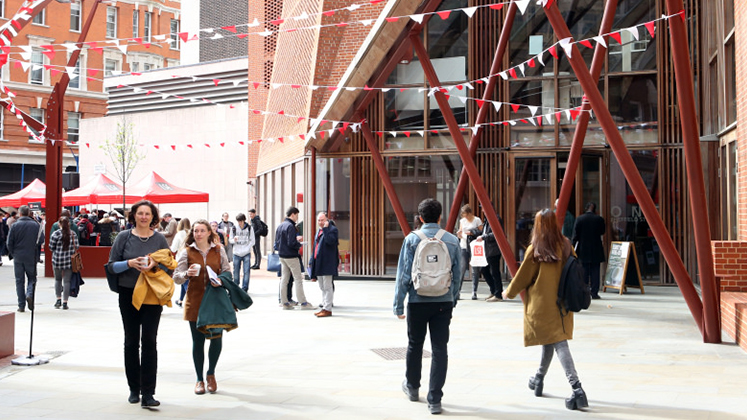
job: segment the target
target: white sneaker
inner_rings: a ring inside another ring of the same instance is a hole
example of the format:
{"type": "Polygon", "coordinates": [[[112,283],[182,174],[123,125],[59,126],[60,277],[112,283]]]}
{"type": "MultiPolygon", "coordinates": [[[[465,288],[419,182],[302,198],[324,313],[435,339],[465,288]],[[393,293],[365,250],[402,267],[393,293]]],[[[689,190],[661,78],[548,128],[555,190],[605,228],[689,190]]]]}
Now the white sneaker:
{"type": "Polygon", "coordinates": [[[305,303],[300,304],[301,309],[308,310],[314,310],[316,309],[315,306],[308,302],[303,302],[305,303]]]}
{"type": "Polygon", "coordinates": [[[282,303],[282,309],[285,310],[293,310],[294,308],[295,307],[288,303],[284,303],[283,305],[282,303]]]}

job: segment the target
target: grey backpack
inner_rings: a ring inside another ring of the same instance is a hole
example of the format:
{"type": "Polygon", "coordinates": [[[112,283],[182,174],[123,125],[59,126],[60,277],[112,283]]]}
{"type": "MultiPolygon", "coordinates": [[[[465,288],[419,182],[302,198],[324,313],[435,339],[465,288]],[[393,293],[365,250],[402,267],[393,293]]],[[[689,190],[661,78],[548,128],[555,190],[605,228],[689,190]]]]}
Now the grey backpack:
{"type": "Polygon", "coordinates": [[[452,264],[450,255],[447,246],[441,239],[447,231],[440,229],[433,238],[429,238],[420,230],[413,231],[421,240],[416,249],[412,266],[412,281],[417,294],[423,296],[431,297],[442,296],[449,292],[452,280],[452,264]]]}

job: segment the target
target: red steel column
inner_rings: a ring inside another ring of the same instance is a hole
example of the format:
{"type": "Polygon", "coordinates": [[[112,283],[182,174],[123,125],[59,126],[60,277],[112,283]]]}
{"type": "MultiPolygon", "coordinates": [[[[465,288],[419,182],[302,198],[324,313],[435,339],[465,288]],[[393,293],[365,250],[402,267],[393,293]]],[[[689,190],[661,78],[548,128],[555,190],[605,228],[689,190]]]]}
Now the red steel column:
{"type": "MultiPolygon", "coordinates": [[[[582,104],[582,112],[579,116],[567,164],[564,178],[562,183],[556,210],[556,215],[559,225],[562,226],[575,178],[575,174],[579,163],[583,148],[584,139],[587,131],[591,107],[588,101],[584,100],[582,104]]],[[[609,33],[612,27],[618,3],[618,0],[608,0],[605,9],[600,28],[599,35],[609,33]]],[[[594,80],[598,80],[606,57],[607,48],[597,44],[595,49],[591,67],[591,75],[594,80]]],[[[606,40],[610,37],[605,37],[605,42],[606,40]]]]}
{"type": "MultiPolygon", "coordinates": [[[[316,148],[311,146],[311,162],[310,166],[311,178],[311,183],[310,188],[311,194],[310,201],[311,199],[310,208],[311,214],[314,219],[312,220],[316,220],[317,213],[316,208],[316,184],[317,180],[316,169],[316,148]]],[[[328,215],[329,217],[329,209],[326,209],[328,215]]],[[[312,233],[313,233],[315,229],[312,229],[312,233]]]]}
{"type": "Polygon", "coordinates": [[[367,123],[363,123],[361,127],[364,138],[371,153],[373,160],[383,184],[401,228],[406,237],[410,232],[411,227],[404,212],[388,173],[377,144],[367,123]]]}
{"type": "MultiPolygon", "coordinates": [[[[512,276],[516,274],[518,267],[516,260],[490,199],[485,189],[474,162],[465,143],[457,122],[454,116],[448,101],[442,92],[436,91],[434,95],[451,134],[453,138],[468,175],[491,227],[496,234],[496,240],[512,276]]],[[[428,81],[432,87],[441,86],[428,54],[419,37],[415,35],[410,38],[428,81]]]]}
{"type": "MultiPolygon", "coordinates": [[[[501,64],[509,41],[513,23],[518,6],[512,1],[507,11],[490,71],[491,76],[487,84],[482,99],[487,101],[492,99],[495,87],[499,78],[497,74],[501,69],[501,64]]],[[[446,231],[453,232],[459,213],[460,205],[466,191],[469,179],[466,169],[463,166],[447,221],[446,231]]],[[[478,125],[484,123],[489,109],[488,105],[479,108],[475,123],[478,127],[477,131],[472,137],[469,144],[469,151],[470,155],[474,160],[480,141],[480,139],[483,129],[478,125]]]]}
{"type": "MultiPolygon", "coordinates": [[[[677,16],[669,20],[669,25],[677,94],[677,98],[682,130],[688,183],[695,239],[696,252],[702,293],[704,322],[704,343],[721,343],[720,318],[720,307],[711,246],[711,238],[701,156],[697,113],[694,97],[693,79],[689,53],[687,29],[684,20],[677,16]]],[[[667,10],[670,15],[680,12],[684,13],[682,0],[667,0],[667,10]]]]}
{"type": "MultiPolygon", "coordinates": [[[[600,123],[612,149],[619,162],[622,171],[630,186],[632,191],[640,206],[658,243],[663,256],[669,266],[698,327],[703,333],[703,307],[687,271],[635,165],[620,134],[599,90],[596,82],[592,78],[575,43],[572,47],[572,57],[567,57],[600,123]]],[[[562,39],[571,37],[570,31],[555,3],[545,10],[549,21],[558,37],[562,39]]]]}

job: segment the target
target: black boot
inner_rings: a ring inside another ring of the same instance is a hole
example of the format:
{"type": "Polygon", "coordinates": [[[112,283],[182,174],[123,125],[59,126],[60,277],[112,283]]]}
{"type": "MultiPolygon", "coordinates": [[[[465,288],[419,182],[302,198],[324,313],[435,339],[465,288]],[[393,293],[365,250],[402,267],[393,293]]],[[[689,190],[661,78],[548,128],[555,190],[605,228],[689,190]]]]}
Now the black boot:
{"type": "Polygon", "coordinates": [[[139,391],[130,391],[130,394],[128,398],[128,402],[132,404],[136,404],[136,403],[140,402],[140,395],[139,391]]]}
{"type": "Polygon", "coordinates": [[[529,378],[528,386],[530,390],[534,390],[534,393],[536,397],[542,396],[543,390],[543,381],[544,377],[538,374],[533,377],[529,378]]]}
{"type": "Polygon", "coordinates": [[[141,406],[143,408],[154,408],[160,406],[160,402],[154,399],[152,394],[144,394],[142,395],[141,406]]]}
{"type": "Polygon", "coordinates": [[[565,400],[566,408],[570,410],[576,410],[576,409],[588,407],[588,402],[586,394],[582,388],[580,383],[576,383],[578,384],[573,385],[573,392],[571,396],[565,400]]]}

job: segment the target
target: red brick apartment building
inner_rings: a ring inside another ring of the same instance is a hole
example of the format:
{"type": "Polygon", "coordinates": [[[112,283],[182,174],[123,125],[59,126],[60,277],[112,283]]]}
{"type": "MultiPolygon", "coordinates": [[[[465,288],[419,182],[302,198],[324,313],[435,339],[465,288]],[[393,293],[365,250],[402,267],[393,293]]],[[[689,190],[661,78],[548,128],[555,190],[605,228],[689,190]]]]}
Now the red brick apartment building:
{"type": "MultiPolygon", "coordinates": [[[[331,135],[310,137],[331,127],[330,121],[366,121],[408,222],[422,197],[434,197],[443,202],[445,215],[450,212],[463,163],[457,153],[455,140],[429,91],[430,86],[414,48],[405,46],[414,31],[421,40],[443,85],[474,85],[467,93],[450,89],[449,104],[467,142],[481,106],[474,100],[459,101],[459,96],[482,98],[488,77],[508,9],[488,0],[382,1],[268,1],[251,4],[248,18],[266,22],[257,30],[278,32],[249,40],[249,79],[260,83],[249,87],[250,102],[274,112],[306,116],[311,120],[298,120],[275,115],[250,115],[250,138],[263,139],[257,160],[258,209],[271,228],[281,221],[286,206],[298,205],[305,220],[314,221],[313,211],[328,210],[340,230],[341,272],[352,276],[385,277],[393,276],[404,233],[362,130],[329,131],[331,135]],[[328,26],[310,31],[301,27],[320,24],[328,26]],[[374,19],[372,25],[348,24],[368,19],[374,19]],[[424,19],[423,13],[442,12],[424,19]],[[295,19],[305,12],[311,19],[295,19]],[[334,91],[318,87],[333,85],[334,91]]],[[[599,123],[592,118],[587,129],[580,163],[575,173],[565,173],[576,123],[561,117],[536,125],[506,123],[531,118],[538,109],[569,109],[581,105],[585,93],[566,58],[553,59],[546,49],[559,41],[542,7],[530,1],[524,13],[516,13],[500,70],[514,68],[516,75],[498,78],[492,100],[505,104],[501,109],[488,109],[486,121],[499,123],[483,127],[475,162],[493,206],[504,220],[511,251],[520,259],[532,226],[528,218],[539,209],[552,205],[566,176],[576,179],[567,210],[577,217],[587,201],[595,201],[606,222],[605,249],[614,241],[633,241],[644,283],[666,285],[676,283],[644,214],[599,123]],[[538,53],[544,54],[544,66],[516,67],[538,53]]],[[[721,295],[723,327],[747,349],[747,302],[739,294],[747,291],[747,232],[747,171],[739,171],[739,163],[747,160],[747,99],[746,45],[747,3],[734,0],[707,2],[684,0],[684,17],[694,81],[708,220],[721,295]]],[[[619,0],[610,32],[619,31],[604,52],[599,90],[696,290],[700,284],[673,61],[666,0],[619,0]],[[644,29],[647,22],[655,34],[644,29]]],[[[555,2],[575,41],[599,36],[606,1],[584,0],[576,2],[555,2]]],[[[459,203],[479,207],[472,186],[459,203]]],[[[587,67],[592,64],[593,48],[580,48],[587,67]]],[[[313,223],[306,223],[306,237],[313,231],[313,223]]]]}
{"type": "MultiPolygon", "coordinates": [[[[180,54],[177,33],[180,27],[180,1],[119,0],[100,3],[85,42],[97,42],[85,45],[77,66],[82,77],[72,79],[66,93],[64,106],[68,142],[63,153],[66,171],[75,172],[79,123],[82,118],[101,117],[106,113],[106,95],[102,79],[113,72],[141,72],[180,64],[180,54]],[[108,42],[115,40],[127,47],[125,52],[108,42]],[[166,39],[174,40],[169,44],[166,39]]],[[[18,108],[44,122],[48,98],[66,65],[69,55],[63,44],[77,42],[82,27],[93,6],[94,0],[65,2],[52,1],[23,28],[13,40],[9,62],[2,69],[2,81],[16,96],[14,102],[18,108]],[[19,46],[32,46],[32,51],[28,61],[21,56],[19,46]],[[20,61],[33,63],[25,68],[20,61]],[[54,45],[52,53],[45,45],[54,45]]],[[[0,128],[0,195],[16,192],[35,178],[45,180],[45,145],[33,139],[17,122],[16,117],[7,110],[3,110],[0,128]]],[[[0,4],[0,25],[13,17],[24,2],[20,0],[2,0],[0,4]]]]}

